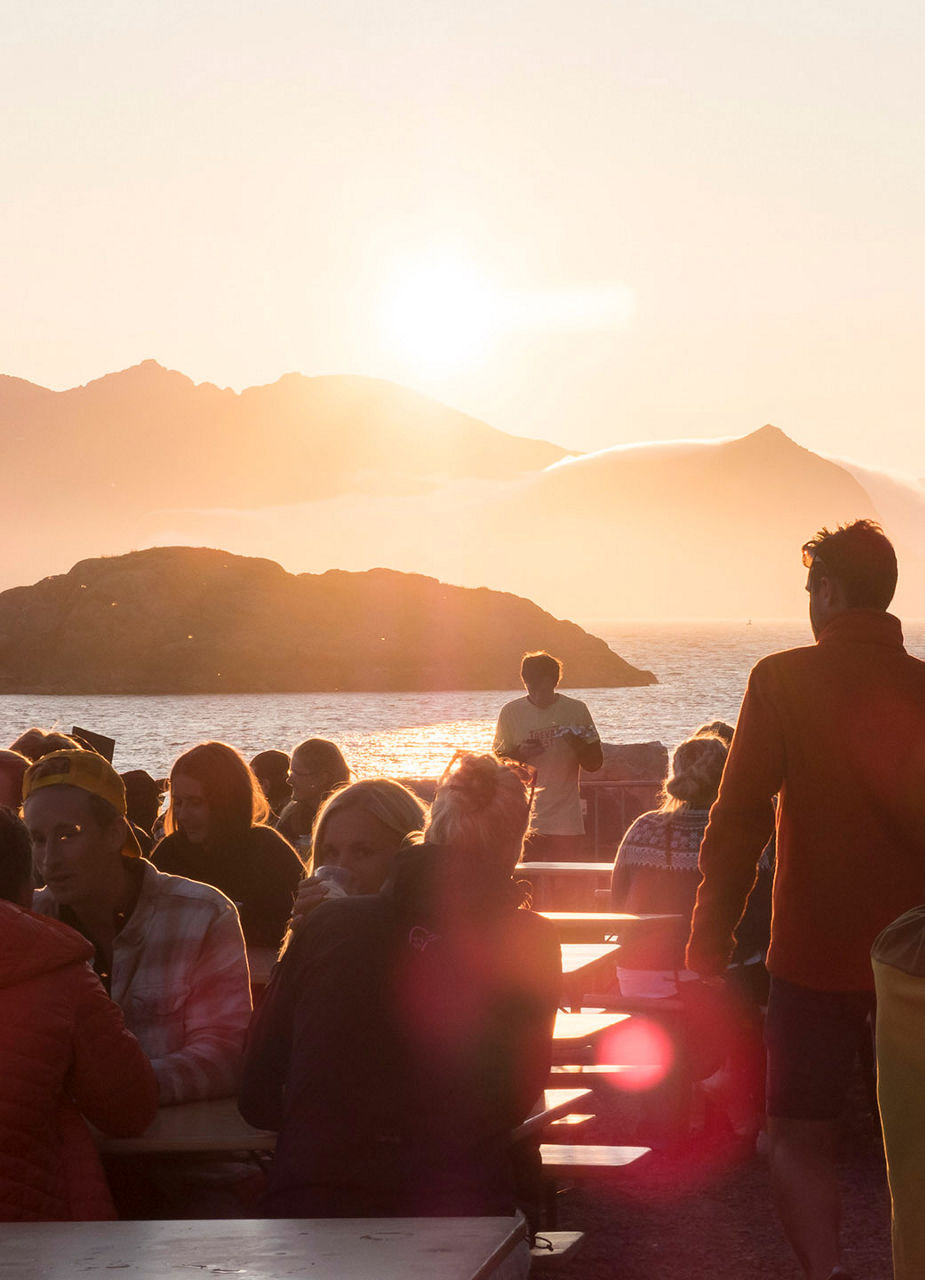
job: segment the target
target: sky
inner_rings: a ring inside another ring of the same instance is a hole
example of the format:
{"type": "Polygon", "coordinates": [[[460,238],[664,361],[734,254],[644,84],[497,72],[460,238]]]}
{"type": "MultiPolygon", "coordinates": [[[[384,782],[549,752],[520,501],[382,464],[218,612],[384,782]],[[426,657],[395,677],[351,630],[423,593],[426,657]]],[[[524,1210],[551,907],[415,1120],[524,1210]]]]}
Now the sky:
{"type": "Polygon", "coordinates": [[[291,372],[365,374],[405,383],[506,430],[586,450],[639,441],[740,436],[771,421],[808,449],[873,467],[925,478],[921,352],[925,330],[925,170],[920,162],[925,80],[921,73],[925,11],[911,0],[750,3],[734,0],[331,0],[33,0],[0,18],[0,156],[2,160],[0,370],[61,390],[151,357],[200,381],[241,389],[291,372]]]}

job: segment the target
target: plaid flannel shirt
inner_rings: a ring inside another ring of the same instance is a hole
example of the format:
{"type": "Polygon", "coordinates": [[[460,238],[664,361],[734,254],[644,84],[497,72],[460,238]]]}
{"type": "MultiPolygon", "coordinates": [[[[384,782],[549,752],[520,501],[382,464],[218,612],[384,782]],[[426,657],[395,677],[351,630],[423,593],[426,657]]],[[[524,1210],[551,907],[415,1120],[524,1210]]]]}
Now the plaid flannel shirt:
{"type": "MultiPolygon", "coordinates": [[[[204,884],[159,872],[152,864],[144,861],[141,891],[134,911],[114,940],[111,995],[123,1010],[126,1024],[150,1059],[158,1081],[161,1105],[236,1094],[244,1038],[251,1011],[249,973],[241,926],[233,903],[217,890],[204,884]]],[[[54,900],[46,889],[35,894],[35,909],[46,914],[57,914],[54,900]]]]}

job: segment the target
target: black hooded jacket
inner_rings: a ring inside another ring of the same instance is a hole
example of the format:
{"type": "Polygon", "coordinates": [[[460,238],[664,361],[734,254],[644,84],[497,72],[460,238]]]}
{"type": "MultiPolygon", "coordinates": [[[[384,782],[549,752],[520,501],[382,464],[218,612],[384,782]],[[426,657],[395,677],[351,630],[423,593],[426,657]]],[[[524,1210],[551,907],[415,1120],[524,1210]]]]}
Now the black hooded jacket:
{"type": "Polygon", "coordinates": [[[240,1101],[241,1113],[253,1124],[280,1130],[263,1211],[272,1216],[396,1216],[509,1214],[515,1207],[509,1152],[511,1129],[526,1117],[548,1079],[553,1024],[560,991],[560,951],[553,927],[541,917],[518,907],[519,892],[508,878],[490,885],[475,859],[424,844],[400,853],[392,879],[379,895],[332,900],[318,907],[296,933],[251,1024],[240,1101]]]}

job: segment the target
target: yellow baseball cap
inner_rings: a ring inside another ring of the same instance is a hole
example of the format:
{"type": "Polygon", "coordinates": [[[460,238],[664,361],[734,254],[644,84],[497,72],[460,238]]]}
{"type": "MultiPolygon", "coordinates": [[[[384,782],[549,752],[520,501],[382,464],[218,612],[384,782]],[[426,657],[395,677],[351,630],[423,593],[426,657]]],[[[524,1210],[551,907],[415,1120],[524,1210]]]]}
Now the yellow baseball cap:
{"type": "MultiPolygon", "coordinates": [[[[96,752],[79,749],[69,749],[53,752],[39,759],[26,770],[23,781],[23,802],[36,791],[46,787],[63,785],[75,787],[104,800],[122,817],[126,817],[126,795],[123,780],[108,761],[96,752]]],[[[141,849],[130,823],[126,822],[126,840],[122,852],[129,856],[142,857],[141,849]]]]}

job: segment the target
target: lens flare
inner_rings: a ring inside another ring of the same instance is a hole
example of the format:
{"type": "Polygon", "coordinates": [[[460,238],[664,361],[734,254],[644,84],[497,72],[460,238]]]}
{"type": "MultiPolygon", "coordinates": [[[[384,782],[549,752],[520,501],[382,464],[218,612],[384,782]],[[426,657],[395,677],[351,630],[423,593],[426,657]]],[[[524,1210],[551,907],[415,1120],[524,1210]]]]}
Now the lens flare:
{"type": "Polygon", "coordinates": [[[596,1059],[613,1087],[626,1093],[647,1091],[656,1087],[663,1082],[674,1064],[676,1049],[671,1037],[661,1024],[654,1020],[635,1016],[612,1028],[598,1040],[596,1059]]]}

